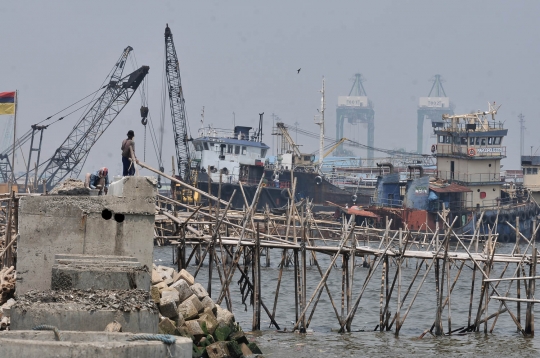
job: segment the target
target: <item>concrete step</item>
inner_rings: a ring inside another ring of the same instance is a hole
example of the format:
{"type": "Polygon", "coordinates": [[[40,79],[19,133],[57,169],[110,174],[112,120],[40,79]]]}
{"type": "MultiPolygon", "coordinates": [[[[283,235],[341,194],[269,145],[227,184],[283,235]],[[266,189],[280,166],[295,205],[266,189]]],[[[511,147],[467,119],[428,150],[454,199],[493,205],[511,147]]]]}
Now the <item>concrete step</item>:
{"type": "Polygon", "coordinates": [[[120,261],[105,261],[83,260],[77,260],[59,259],[61,260],[56,259],[54,265],[65,265],[78,266],[78,267],[82,266],[86,266],[90,267],[94,266],[103,267],[119,267],[117,266],[126,267],[138,267],[142,265],[138,262],[120,261]]]}
{"type": "Polygon", "coordinates": [[[55,254],[55,260],[61,259],[72,260],[81,259],[85,260],[108,261],[128,261],[137,262],[138,260],[137,258],[130,256],[126,256],[104,255],[95,255],[73,254],[55,254]]]}
{"type": "Polygon", "coordinates": [[[95,265],[89,266],[58,265],[56,264],[52,266],[51,290],[81,289],[84,290],[88,289],[101,290],[124,290],[139,289],[149,291],[151,282],[150,272],[132,267],[120,266],[111,267],[95,265]]]}

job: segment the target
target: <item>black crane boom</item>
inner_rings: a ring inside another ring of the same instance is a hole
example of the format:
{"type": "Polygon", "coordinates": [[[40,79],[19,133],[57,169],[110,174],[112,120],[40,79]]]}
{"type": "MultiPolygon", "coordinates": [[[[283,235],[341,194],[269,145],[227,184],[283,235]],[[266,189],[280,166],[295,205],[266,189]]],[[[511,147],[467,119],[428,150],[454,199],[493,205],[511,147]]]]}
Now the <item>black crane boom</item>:
{"type": "Polygon", "coordinates": [[[165,31],[165,69],[166,73],[172,122],[173,126],[178,174],[185,182],[190,183],[192,182],[190,167],[190,154],[189,141],[187,127],[187,118],[185,110],[185,102],[182,88],[179,63],[174,44],[172,32],[167,24],[165,31]]]}

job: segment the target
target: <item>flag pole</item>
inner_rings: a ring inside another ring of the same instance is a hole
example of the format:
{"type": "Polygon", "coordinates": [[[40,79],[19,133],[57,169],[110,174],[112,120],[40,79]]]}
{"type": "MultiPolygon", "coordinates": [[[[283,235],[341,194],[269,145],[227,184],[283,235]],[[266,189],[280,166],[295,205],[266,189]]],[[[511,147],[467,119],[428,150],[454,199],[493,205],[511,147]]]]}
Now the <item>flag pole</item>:
{"type": "Polygon", "coordinates": [[[13,185],[15,184],[15,179],[14,162],[16,146],[16,124],[18,104],[18,90],[16,90],[15,93],[15,103],[14,122],[13,139],[12,160],[11,164],[12,174],[10,190],[10,194],[11,194],[13,189],[13,185]]]}

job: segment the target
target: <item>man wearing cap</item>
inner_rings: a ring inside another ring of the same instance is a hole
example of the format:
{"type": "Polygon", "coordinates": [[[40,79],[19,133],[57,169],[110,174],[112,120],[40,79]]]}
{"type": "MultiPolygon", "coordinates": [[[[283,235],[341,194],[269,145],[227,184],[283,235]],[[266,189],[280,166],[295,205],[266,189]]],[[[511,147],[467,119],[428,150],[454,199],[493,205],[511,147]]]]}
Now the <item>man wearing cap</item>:
{"type": "Polygon", "coordinates": [[[123,176],[133,176],[135,173],[135,164],[131,159],[137,163],[137,159],[135,155],[135,151],[134,132],[133,130],[129,130],[127,134],[128,138],[123,140],[121,147],[122,153],[123,176]]]}
{"type": "Polygon", "coordinates": [[[86,174],[85,186],[94,189],[99,189],[98,195],[102,195],[103,193],[107,194],[109,185],[108,172],[108,168],[104,167],[95,172],[86,174]]]}

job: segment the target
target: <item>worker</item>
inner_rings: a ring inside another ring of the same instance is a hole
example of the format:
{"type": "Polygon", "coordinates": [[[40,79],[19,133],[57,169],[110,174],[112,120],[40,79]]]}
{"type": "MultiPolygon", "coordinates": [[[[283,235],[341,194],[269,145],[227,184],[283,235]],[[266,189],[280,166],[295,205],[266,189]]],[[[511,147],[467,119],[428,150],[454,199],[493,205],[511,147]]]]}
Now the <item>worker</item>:
{"type": "Polygon", "coordinates": [[[134,132],[133,130],[129,130],[127,134],[128,138],[123,140],[121,148],[122,152],[123,176],[133,176],[135,173],[135,164],[129,159],[133,159],[136,163],[138,161],[135,155],[135,151],[134,132]]]}
{"type": "Polygon", "coordinates": [[[99,189],[98,195],[102,195],[103,193],[107,194],[109,185],[108,172],[108,168],[104,167],[95,172],[86,174],[85,183],[85,187],[92,189],[99,189]]]}

